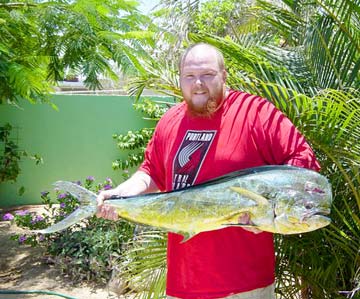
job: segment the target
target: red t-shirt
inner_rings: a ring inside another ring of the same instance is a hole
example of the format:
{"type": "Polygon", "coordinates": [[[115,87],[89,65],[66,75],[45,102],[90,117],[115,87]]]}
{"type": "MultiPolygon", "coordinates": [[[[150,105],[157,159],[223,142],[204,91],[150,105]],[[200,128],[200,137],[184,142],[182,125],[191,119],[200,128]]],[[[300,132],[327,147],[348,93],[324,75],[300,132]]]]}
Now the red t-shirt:
{"type": "MultiPolygon", "coordinates": [[[[200,183],[236,170],[264,165],[286,164],[315,169],[320,168],[311,149],[303,137],[288,119],[267,100],[256,96],[237,91],[230,90],[229,95],[211,118],[195,118],[188,113],[186,103],[182,102],[169,110],[160,120],[145,153],[145,160],[139,169],[150,175],[162,192],[200,183]]],[[[275,261],[272,234],[266,232],[254,234],[238,227],[233,227],[199,234],[182,244],[182,236],[174,233],[169,233],[168,238],[167,265],[167,295],[188,299],[219,298],[267,286],[273,283],[275,261]]]]}

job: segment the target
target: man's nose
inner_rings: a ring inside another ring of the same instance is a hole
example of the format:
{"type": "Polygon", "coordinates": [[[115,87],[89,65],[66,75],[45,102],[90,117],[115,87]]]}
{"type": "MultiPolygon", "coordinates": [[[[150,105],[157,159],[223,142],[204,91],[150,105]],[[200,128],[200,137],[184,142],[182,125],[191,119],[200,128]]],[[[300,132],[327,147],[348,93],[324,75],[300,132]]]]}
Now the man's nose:
{"type": "Polygon", "coordinates": [[[195,84],[198,85],[202,85],[203,83],[202,79],[200,78],[202,77],[196,77],[195,80],[195,84]]]}

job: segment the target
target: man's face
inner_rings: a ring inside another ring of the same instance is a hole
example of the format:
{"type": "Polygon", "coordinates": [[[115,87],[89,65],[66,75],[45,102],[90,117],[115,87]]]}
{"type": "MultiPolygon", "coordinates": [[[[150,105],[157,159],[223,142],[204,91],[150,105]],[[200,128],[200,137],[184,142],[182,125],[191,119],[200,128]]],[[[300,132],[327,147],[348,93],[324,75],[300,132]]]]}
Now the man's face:
{"type": "Polygon", "coordinates": [[[194,47],[187,55],[180,71],[180,84],[183,96],[191,113],[196,115],[209,116],[216,110],[223,100],[225,93],[225,89],[226,71],[220,69],[216,53],[213,49],[204,47],[194,47]]]}

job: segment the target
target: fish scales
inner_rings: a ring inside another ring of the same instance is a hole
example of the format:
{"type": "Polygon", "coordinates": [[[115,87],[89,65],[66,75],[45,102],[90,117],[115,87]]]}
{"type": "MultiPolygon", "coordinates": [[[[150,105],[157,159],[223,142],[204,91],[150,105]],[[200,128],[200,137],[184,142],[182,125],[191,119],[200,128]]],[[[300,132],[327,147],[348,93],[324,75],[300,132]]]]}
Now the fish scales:
{"type": "MultiPolygon", "coordinates": [[[[287,234],[304,233],[324,227],[330,223],[329,216],[332,200],[332,194],[331,187],[326,177],[314,171],[302,168],[284,165],[278,166],[264,166],[242,170],[198,185],[169,192],[155,193],[118,198],[105,201],[106,205],[114,206],[120,217],[136,223],[143,224],[182,234],[188,238],[201,232],[220,229],[230,226],[253,226],[261,230],[276,233],[287,234]],[[251,217],[251,223],[245,225],[238,222],[243,213],[249,213],[251,217]]],[[[88,217],[96,212],[96,194],[78,185],[65,181],[61,181],[54,184],[59,188],[76,196],[83,206],[79,208],[85,211],[80,215],[72,214],[55,225],[55,231],[66,228],[82,218],[88,217]]],[[[51,226],[38,232],[47,233],[54,232],[51,226]]]]}

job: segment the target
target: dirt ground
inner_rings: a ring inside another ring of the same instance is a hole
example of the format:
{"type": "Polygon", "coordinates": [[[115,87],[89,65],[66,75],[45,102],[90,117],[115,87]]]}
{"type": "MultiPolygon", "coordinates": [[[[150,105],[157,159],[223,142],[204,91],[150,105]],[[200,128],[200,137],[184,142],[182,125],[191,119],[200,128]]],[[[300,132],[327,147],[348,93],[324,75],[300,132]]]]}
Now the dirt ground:
{"type": "Polygon", "coordinates": [[[20,230],[15,225],[11,225],[10,221],[0,221],[0,299],[15,298],[39,298],[43,299],[66,298],[58,295],[38,294],[2,294],[6,291],[48,291],[67,296],[68,298],[85,299],[108,299],[127,298],[110,291],[114,289],[110,284],[106,286],[100,286],[88,284],[80,285],[74,285],[53,266],[41,262],[44,260],[44,250],[41,248],[35,248],[25,245],[19,245],[17,241],[10,240],[10,236],[20,230]]]}

